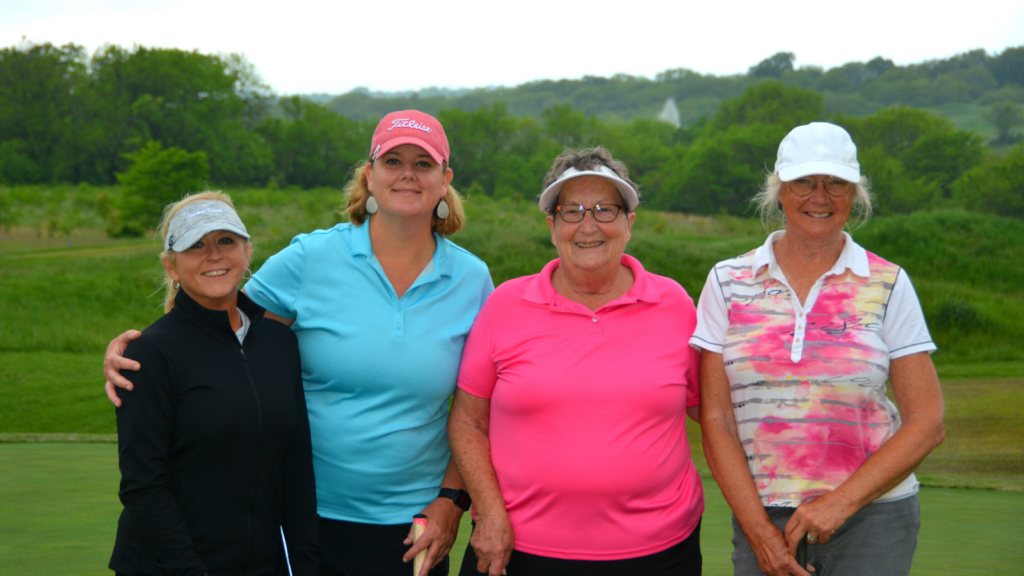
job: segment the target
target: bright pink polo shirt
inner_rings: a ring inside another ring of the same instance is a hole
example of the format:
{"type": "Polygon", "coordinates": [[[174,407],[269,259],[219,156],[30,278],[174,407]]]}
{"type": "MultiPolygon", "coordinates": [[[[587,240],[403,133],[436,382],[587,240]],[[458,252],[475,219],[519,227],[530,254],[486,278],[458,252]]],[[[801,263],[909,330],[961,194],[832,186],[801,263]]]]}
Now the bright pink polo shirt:
{"type": "Polygon", "coordinates": [[[628,293],[594,312],[557,294],[550,279],[560,260],[551,261],[540,274],[507,281],[489,295],[467,339],[457,385],[470,394],[491,399],[489,431],[493,463],[520,551],[547,557],[584,560],[611,560],[640,557],[667,549],[688,537],[699,521],[704,508],[702,487],[691,457],[685,429],[685,407],[699,405],[697,370],[699,355],[687,344],[697,324],[693,301],[676,281],[646,272],[636,259],[624,255],[621,262],[632,269],[636,281],[628,293]]]}

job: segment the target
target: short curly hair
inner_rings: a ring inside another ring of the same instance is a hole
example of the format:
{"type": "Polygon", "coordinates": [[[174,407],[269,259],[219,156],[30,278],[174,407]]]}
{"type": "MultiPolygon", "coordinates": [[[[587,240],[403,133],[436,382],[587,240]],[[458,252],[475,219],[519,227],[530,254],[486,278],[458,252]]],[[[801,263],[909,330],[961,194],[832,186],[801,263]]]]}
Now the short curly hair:
{"type": "MultiPolygon", "coordinates": [[[[614,171],[619,177],[630,185],[637,194],[639,200],[639,186],[628,177],[629,171],[623,162],[615,159],[607,149],[597,145],[598,147],[577,149],[573,148],[566,149],[555,158],[551,169],[544,178],[541,190],[545,190],[553,183],[570,167],[580,171],[588,171],[593,170],[603,165],[614,171]]],[[[558,201],[554,201],[548,213],[554,215],[558,201]]],[[[623,199],[623,207],[629,212],[628,202],[623,199]]]]}

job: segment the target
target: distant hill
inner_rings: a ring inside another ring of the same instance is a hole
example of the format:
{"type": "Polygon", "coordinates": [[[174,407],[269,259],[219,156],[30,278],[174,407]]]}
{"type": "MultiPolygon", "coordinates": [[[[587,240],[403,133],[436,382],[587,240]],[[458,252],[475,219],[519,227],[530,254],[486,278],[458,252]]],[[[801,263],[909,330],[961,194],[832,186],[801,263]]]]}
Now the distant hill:
{"type": "Polygon", "coordinates": [[[1005,100],[1024,104],[1024,45],[991,55],[980,49],[941,59],[904,66],[895,65],[892,61],[879,56],[867,62],[852,62],[829,69],[812,66],[796,67],[793,53],[780,53],[750,67],[746,74],[726,76],[704,75],[685,68],[668,69],[652,78],[622,74],[607,77],[587,76],[577,80],[541,80],[510,87],[490,87],[452,90],[433,87],[417,91],[395,92],[374,92],[362,87],[325,101],[322,94],[309,97],[341,115],[357,120],[377,119],[394,110],[416,108],[435,115],[439,110],[454,108],[471,111],[503,101],[510,115],[541,118],[543,111],[562,104],[605,121],[622,122],[638,118],[657,119],[669,97],[674,98],[683,127],[713,115],[722,99],[738,97],[750,85],[773,79],[821,93],[829,111],[860,117],[890,106],[901,105],[930,110],[957,123],[961,128],[978,130],[983,136],[994,137],[994,132],[981,116],[992,103],[1005,100]]]}

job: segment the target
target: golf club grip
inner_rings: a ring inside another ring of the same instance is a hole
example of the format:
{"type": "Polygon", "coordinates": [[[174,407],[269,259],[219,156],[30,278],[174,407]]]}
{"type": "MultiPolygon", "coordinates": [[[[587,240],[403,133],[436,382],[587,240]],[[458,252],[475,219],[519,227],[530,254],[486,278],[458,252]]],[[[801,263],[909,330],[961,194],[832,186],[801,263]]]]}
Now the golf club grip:
{"type": "Polygon", "coordinates": [[[801,568],[806,569],[807,563],[807,548],[808,544],[805,537],[800,540],[797,548],[795,557],[796,561],[801,568]]]}
{"type": "MultiPolygon", "coordinates": [[[[427,528],[427,516],[418,513],[414,518],[413,525],[413,534],[414,542],[417,541],[427,528]]],[[[413,566],[413,576],[418,576],[425,560],[426,554],[426,549],[423,549],[415,556],[413,566]]]]}

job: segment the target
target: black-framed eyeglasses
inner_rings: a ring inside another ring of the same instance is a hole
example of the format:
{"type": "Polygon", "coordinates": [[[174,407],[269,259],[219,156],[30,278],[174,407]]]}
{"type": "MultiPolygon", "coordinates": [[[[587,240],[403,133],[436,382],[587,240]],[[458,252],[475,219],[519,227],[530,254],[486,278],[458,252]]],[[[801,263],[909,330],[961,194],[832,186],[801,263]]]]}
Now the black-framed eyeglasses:
{"type": "Polygon", "coordinates": [[[590,211],[596,221],[604,223],[611,222],[615,220],[623,207],[616,204],[599,204],[589,208],[579,205],[568,205],[556,206],[555,209],[564,222],[571,223],[576,223],[580,222],[584,219],[586,212],[590,211]]]}
{"type": "Polygon", "coordinates": [[[845,180],[833,177],[821,179],[817,179],[806,177],[787,182],[791,192],[796,195],[802,197],[810,195],[817,186],[817,182],[821,182],[825,190],[830,196],[837,197],[841,197],[847,194],[851,187],[851,183],[845,180]]]}

